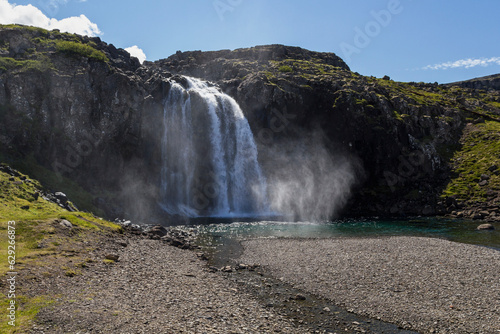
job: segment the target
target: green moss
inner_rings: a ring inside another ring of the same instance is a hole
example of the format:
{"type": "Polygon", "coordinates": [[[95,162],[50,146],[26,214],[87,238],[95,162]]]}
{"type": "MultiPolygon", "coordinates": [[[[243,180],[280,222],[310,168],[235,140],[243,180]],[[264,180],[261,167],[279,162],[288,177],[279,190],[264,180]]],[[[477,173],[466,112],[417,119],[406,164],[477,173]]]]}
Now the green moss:
{"type": "MultiPolygon", "coordinates": [[[[41,309],[54,303],[50,296],[42,296],[30,297],[17,294],[16,297],[17,306],[16,313],[16,325],[15,327],[8,324],[6,315],[4,321],[0,322],[0,332],[5,334],[18,333],[25,333],[29,332],[33,321],[41,309]]],[[[9,302],[6,295],[0,292],[0,306],[3,310],[7,309],[9,302]]]]}
{"type": "Polygon", "coordinates": [[[283,65],[279,67],[278,71],[282,73],[288,73],[293,72],[293,71],[292,67],[291,67],[287,65],[283,65]]]}
{"type": "Polygon", "coordinates": [[[18,70],[23,71],[35,70],[37,71],[44,72],[48,70],[53,69],[54,67],[50,60],[46,57],[40,57],[39,59],[31,60],[17,60],[13,58],[7,57],[0,57],[0,71],[18,70]]]}
{"type": "Polygon", "coordinates": [[[72,223],[75,226],[77,226],[83,229],[94,230],[98,231],[109,230],[116,232],[121,232],[123,231],[121,226],[110,222],[98,217],[94,216],[93,214],[81,212],[74,213],[68,213],[60,214],[59,217],[61,219],[65,219],[72,223]]]}
{"type": "Polygon", "coordinates": [[[109,60],[105,54],[102,51],[98,50],[91,46],[80,42],[70,41],[64,41],[58,40],[55,42],[57,51],[65,54],[69,56],[79,58],[84,57],[98,61],[104,62],[108,62],[109,60]]]}
{"type": "Polygon", "coordinates": [[[448,196],[454,196],[458,199],[464,201],[484,201],[487,197],[487,190],[500,191],[500,176],[490,172],[488,168],[494,165],[500,166],[500,123],[493,121],[487,121],[484,123],[475,125],[473,130],[466,134],[462,139],[462,147],[455,154],[453,158],[453,171],[456,176],[450,181],[443,193],[443,197],[448,196]],[[480,187],[479,182],[482,174],[488,174],[490,178],[487,185],[480,187]]]}
{"type": "Polygon", "coordinates": [[[395,110],[393,112],[396,119],[400,121],[403,121],[403,119],[402,115],[395,110]]]}
{"type": "Polygon", "coordinates": [[[19,177],[12,177],[8,174],[0,171],[0,220],[11,220],[42,219],[56,216],[65,210],[57,205],[44,200],[39,194],[42,187],[39,182],[31,179],[25,175],[21,176],[27,180],[23,180],[19,177]]]}

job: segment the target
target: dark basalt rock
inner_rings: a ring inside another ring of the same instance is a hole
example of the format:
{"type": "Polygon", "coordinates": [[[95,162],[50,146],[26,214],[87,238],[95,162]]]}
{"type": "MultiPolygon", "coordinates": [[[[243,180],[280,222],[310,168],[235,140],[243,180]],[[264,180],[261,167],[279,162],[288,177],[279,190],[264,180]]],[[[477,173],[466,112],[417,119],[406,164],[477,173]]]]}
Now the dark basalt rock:
{"type": "MultiPolygon", "coordinates": [[[[471,90],[457,91],[457,87],[418,83],[397,83],[387,78],[378,80],[351,72],[348,66],[336,55],[280,45],[270,45],[236,50],[179,52],[166,59],[140,64],[136,58],[99,39],[23,27],[16,28],[0,26],[0,57],[9,58],[8,65],[0,65],[0,153],[13,159],[22,160],[30,156],[57,176],[70,178],[92,194],[110,193],[109,198],[96,197],[93,204],[105,210],[109,218],[128,217],[147,222],[162,222],[164,213],[157,204],[159,196],[158,188],[161,165],[161,136],[163,129],[163,104],[173,81],[186,85],[184,74],[212,81],[239,103],[249,122],[258,146],[260,163],[268,176],[280,171],[275,158],[275,149],[319,133],[329,152],[353,160],[358,183],[347,213],[354,215],[427,215],[451,213],[460,209],[467,218],[482,210],[483,205],[475,205],[473,210],[461,207],[466,204],[441,198],[443,190],[451,177],[449,159],[460,145],[459,140],[466,125],[500,117],[498,110],[488,109],[471,90]],[[103,53],[108,61],[101,61],[77,54],[72,56],[59,52],[55,46],[41,41],[77,41],[103,53]],[[483,115],[476,114],[479,108],[488,111],[483,115]],[[34,61],[33,66],[23,66],[28,61],[34,61]]],[[[483,187],[492,202],[497,198],[489,188],[491,180],[483,179],[483,187]]],[[[500,173],[496,165],[492,163],[483,173],[500,173]]],[[[490,92],[489,100],[500,101],[498,94],[490,92]]],[[[173,243],[183,246],[181,238],[171,238],[173,243]]],[[[64,206],[64,199],[53,196],[53,200],[64,206]]],[[[163,231],[158,230],[155,234],[160,238],[163,231]]]]}

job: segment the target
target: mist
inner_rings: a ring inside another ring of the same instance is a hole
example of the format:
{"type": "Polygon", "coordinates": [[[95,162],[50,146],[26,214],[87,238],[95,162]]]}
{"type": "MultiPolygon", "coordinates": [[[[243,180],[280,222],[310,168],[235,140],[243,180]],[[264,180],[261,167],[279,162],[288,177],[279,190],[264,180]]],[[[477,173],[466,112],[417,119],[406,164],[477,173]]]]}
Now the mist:
{"type": "Polygon", "coordinates": [[[265,167],[267,178],[268,196],[271,209],[276,212],[285,216],[291,216],[294,220],[307,221],[325,221],[336,217],[347,202],[351,195],[352,189],[360,173],[359,165],[356,159],[340,152],[334,153],[327,146],[320,134],[316,132],[314,136],[303,139],[289,140],[282,144],[276,144],[271,148],[267,148],[265,167]]]}

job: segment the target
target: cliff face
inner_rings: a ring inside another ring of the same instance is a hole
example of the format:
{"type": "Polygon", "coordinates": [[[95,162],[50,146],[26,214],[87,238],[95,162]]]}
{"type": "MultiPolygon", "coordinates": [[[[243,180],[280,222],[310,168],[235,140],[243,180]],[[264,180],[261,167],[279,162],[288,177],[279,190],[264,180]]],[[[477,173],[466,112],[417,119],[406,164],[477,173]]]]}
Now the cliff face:
{"type": "MultiPolygon", "coordinates": [[[[273,146],[321,133],[331,153],[338,157],[346,157],[359,163],[357,171],[358,186],[347,214],[378,215],[429,215],[449,213],[467,209],[470,217],[486,207],[498,211],[496,199],[490,204],[492,198],[498,199],[497,183],[489,189],[475,189],[468,191],[457,191],[456,184],[467,183],[463,171],[456,171],[456,163],[453,159],[462,149],[464,129],[478,123],[490,122],[496,125],[500,117],[499,93],[494,91],[486,92],[432,84],[398,83],[387,78],[381,79],[361,76],[353,72],[334,54],[317,53],[296,48],[274,45],[231,51],[178,53],[166,59],[156,62],[150,66],[176,73],[195,76],[215,81],[241,105],[254,131],[267,174],[272,174],[276,169],[273,146]]],[[[484,166],[465,171],[477,177],[488,171],[484,166]]],[[[488,164],[493,165],[497,160],[499,151],[488,164]]]]}
{"type": "MultiPolygon", "coordinates": [[[[469,170],[460,171],[465,160],[452,160],[467,139],[463,134],[493,138],[500,114],[499,93],[427,84],[401,83],[353,74],[344,62],[333,54],[312,52],[300,48],[275,45],[229,51],[177,53],[169,58],[142,66],[126,52],[95,38],[89,38],[40,29],[4,25],[0,30],[0,150],[5,161],[33,161],[53,173],[63,188],[66,178],[74,180],[93,195],[93,204],[107,210],[108,216],[133,215],[144,218],[156,210],[161,151],[159,136],[162,132],[163,104],[172,80],[183,81],[177,74],[194,76],[214,81],[240,104],[249,121],[259,149],[259,159],[267,175],[279,174],[287,163],[277,152],[291,152],[304,143],[304,153],[320,144],[337,159],[347,159],[352,162],[358,183],[348,213],[373,215],[436,214],[471,208],[465,215],[473,215],[485,209],[481,203],[495,203],[500,190],[498,176],[488,171],[500,158],[496,147],[490,147],[496,159],[489,159],[486,165],[475,166],[470,181],[469,170]],[[460,186],[474,181],[484,173],[491,174],[486,186],[468,188],[460,186]]],[[[315,163],[314,156],[305,154],[297,163],[315,163]]]]}
{"type": "Polygon", "coordinates": [[[152,101],[147,90],[148,84],[140,75],[142,69],[137,59],[133,58],[124,50],[118,50],[111,45],[101,42],[99,38],[89,38],[34,28],[6,27],[0,28],[0,114],[1,152],[10,159],[21,160],[31,156],[40,165],[53,172],[63,188],[62,178],[66,177],[75,181],[95,195],[94,205],[104,201],[101,195],[108,191],[117,194],[114,213],[112,209],[109,215],[119,215],[129,202],[141,202],[141,198],[154,196],[154,189],[150,193],[148,187],[135,189],[134,184],[155,184],[150,178],[148,169],[155,157],[156,141],[151,139],[157,129],[149,123],[150,116],[162,109],[161,101],[152,101]],[[121,196],[121,189],[130,189],[129,196],[121,196]]]}

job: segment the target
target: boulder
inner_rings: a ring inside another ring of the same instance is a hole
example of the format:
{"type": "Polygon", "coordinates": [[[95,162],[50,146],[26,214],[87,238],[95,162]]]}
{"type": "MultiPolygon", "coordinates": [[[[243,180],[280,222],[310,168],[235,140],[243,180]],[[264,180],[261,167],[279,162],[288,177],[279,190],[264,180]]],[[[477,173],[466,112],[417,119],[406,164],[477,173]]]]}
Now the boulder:
{"type": "Polygon", "coordinates": [[[493,225],[491,224],[482,224],[480,225],[475,229],[480,230],[493,230],[495,229],[493,225]]]}
{"type": "Polygon", "coordinates": [[[162,226],[158,225],[150,229],[147,233],[151,236],[155,236],[162,237],[166,235],[167,234],[167,230],[162,226]]]}
{"type": "Polygon", "coordinates": [[[73,227],[72,223],[65,219],[64,219],[59,222],[59,223],[62,227],[69,228],[73,228],[73,227]]]}
{"type": "Polygon", "coordinates": [[[61,192],[56,192],[54,195],[59,202],[64,205],[65,204],[67,203],[68,199],[66,195],[67,194],[65,194],[61,192]]]}

